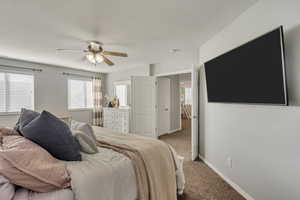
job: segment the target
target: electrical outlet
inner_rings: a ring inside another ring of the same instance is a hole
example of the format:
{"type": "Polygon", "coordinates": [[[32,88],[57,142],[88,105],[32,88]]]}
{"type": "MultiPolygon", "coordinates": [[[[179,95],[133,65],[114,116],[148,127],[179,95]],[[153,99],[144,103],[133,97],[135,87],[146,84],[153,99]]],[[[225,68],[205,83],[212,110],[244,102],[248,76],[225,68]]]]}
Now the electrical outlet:
{"type": "Polygon", "coordinates": [[[229,168],[232,168],[232,159],[233,158],[229,157],[227,159],[227,164],[229,168]]]}

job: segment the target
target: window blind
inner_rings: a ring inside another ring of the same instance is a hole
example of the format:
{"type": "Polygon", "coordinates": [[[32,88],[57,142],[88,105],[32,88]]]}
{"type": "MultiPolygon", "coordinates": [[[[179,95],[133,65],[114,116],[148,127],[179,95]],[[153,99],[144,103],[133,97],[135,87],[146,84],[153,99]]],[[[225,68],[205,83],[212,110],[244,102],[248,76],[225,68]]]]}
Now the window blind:
{"type": "Polygon", "coordinates": [[[93,106],[92,87],[92,81],[88,80],[83,80],[69,79],[68,82],[68,89],[69,89],[68,93],[69,105],[69,109],[77,109],[92,108],[93,106]]]}
{"type": "Polygon", "coordinates": [[[12,73],[4,72],[0,72],[0,112],[6,112],[4,113],[14,112],[18,112],[22,109],[20,108],[34,109],[34,79],[33,75],[23,74],[12,73]]]}

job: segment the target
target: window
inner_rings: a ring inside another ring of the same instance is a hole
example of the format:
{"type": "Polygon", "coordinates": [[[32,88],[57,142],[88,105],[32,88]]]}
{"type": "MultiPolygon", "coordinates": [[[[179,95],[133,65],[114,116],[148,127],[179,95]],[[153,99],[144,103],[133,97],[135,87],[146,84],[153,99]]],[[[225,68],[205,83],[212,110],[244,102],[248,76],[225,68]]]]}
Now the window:
{"type": "Polygon", "coordinates": [[[0,72],[0,112],[3,113],[20,112],[21,108],[34,109],[34,79],[33,75],[13,73],[7,72],[0,72]]]}
{"type": "Polygon", "coordinates": [[[117,85],[115,86],[116,96],[119,100],[120,106],[125,106],[129,105],[127,103],[127,85],[117,85]]]}
{"type": "Polygon", "coordinates": [[[90,80],[68,79],[68,105],[69,109],[91,109],[93,106],[92,87],[92,81],[90,80]]]}
{"type": "Polygon", "coordinates": [[[130,89],[131,81],[129,80],[125,80],[123,81],[118,81],[114,82],[114,95],[119,99],[120,107],[126,107],[130,105],[130,89]]]}
{"type": "Polygon", "coordinates": [[[185,88],[185,104],[192,104],[192,88],[185,88]]]}

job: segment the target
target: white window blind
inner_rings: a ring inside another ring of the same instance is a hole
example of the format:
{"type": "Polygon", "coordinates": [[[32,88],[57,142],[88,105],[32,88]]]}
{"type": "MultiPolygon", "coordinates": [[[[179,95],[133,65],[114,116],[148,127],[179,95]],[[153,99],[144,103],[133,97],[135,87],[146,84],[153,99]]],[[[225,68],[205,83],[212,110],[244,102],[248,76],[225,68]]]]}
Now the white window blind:
{"type": "Polygon", "coordinates": [[[68,95],[68,104],[69,109],[81,109],[92,108],[93,106],[92,87],[92,81],[90,80],[83,80],[69,79],[68,82],[68,90],[69,88],[68,95]]]}
{"type": "Polygon", "coordinates": [[[34,79],[33,75],[21,74],[5,72],[0,72],[0,112],[4,113],[15,112],[20,112],[21,108],[34,109],[34,79]]]}

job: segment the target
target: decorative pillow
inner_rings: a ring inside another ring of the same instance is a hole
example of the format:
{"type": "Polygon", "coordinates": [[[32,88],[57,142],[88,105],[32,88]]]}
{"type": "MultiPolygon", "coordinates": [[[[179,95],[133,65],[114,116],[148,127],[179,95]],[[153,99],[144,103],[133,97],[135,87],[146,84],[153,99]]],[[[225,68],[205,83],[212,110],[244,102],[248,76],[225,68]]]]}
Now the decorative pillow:
{"type": "Polygon", "coordinates": [[[72,131],[77,130],[84,132],[86,134],[92,139],[96,142],[96,137],[94,133],[93,128],[87,123],[80,122],[73,120],[71,120],[70,123],[70,127],[72,131]]]}
{"type": "Polygon", "coordinates": [[[73,136],[67,124],[62,121],[47,111],[43,111],[41,114],[20,130],[23,136],[39,145],[45,149],[53,156],[58,159],[68,161],[81,161],[80,147],[73,136]]]}
{"type": "Polygon", "coordinates": [[[30,190],[38,192],[48,192],[59,189],[70,187],[70,178],[67,172],[64,162],[56,159],[52,157],[49,153],[38,145],[25,138],[21,136],[7,136],[3,138],[3,143],[0,147],[0,173],[8,179],[12,183],[30,190]]]}
{"type": "Polygon", "coordinates": [[[19,132],[21,135],[20,129],[25,126],[38,116],[41,114],[39,113],[28,109],[22,108],[21,111],[18,121],[15,126],[14,129],[15,130],[19,132]]]}
{"type": "Polygon", "coordinates": [[[79,142],[81,151],[85,153],[92,154],[98,153],[99,151],[97,147],[96,142],[86,134],[81,131],[77,130],[78,131],[72,131],[73,136],[74,135],[78,142],[79,142]]]}
{"type": "Polygon", "coordinates": [[[9,182],[9,180],[4,177],[0,175],[0,199],[7,200],[12,200],[15,194],[15,186],[9,182]]]}
{"type": "Polygon", "coordinates": [[[17,131],[13,129],[9,128],[0,128],[0,134],[2,134],[4,136],[14,135],[18,136],[19,135],[17,131]]]}
{"type": "Polygon", "coordinates": [[[20,134],[16,131],[12,129],[8,128],[0,128],[0,144],[2,144],[2,140],[3,136],[15,135],[19,135],[20,134]]]}

